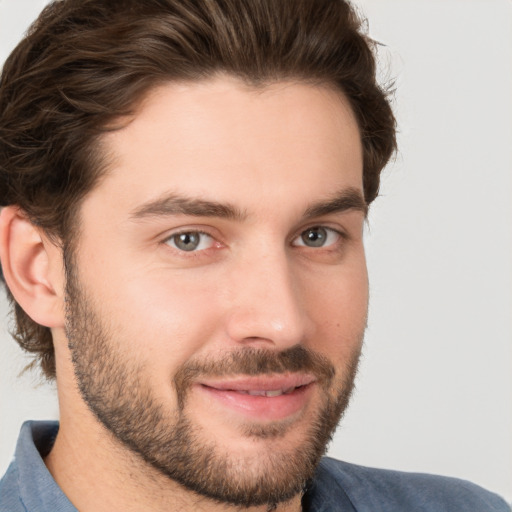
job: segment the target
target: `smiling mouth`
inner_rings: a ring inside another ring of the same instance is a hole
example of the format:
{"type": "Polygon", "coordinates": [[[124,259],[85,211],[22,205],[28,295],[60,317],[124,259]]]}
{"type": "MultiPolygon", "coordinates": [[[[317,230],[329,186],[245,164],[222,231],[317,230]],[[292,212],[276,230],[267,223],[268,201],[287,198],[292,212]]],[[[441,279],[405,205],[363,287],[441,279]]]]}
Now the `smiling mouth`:
{"type": "Polygon", "coordinates": [[[199,384],[199,389],[203,390],[208,400],[208,406],[217,409],[220,405],[222,414],[230,410],[245,417],[249,417],[257,421],[276,421],[285,419],[295,415],[307,407],[312,397],[313,390],[317,381],[313,375],[287,374],[289,375],[278,375],[236,378],[224,381],[204,381],[199,384]]]}
{"type": "Polygon", "coordinates": [[[201,385],[218,391],[231,392],[236,392],[253,396],[260,396],[275,397],[291,393],[297,389],[307,386],[313,383],[317,380],[313,375],[305,374],[290,374],[278,375],[275,374],[271,375],[247,376],[241,376],[224,380],[204,380],[200,382],[201,385]]]}
{"type": "MultiPolygon", "coordinates": [[[[285,389],[265,390],[251,390],[229,389],[223,389],[223,391],[228,391],[235,392],[252,396],[271,397],[277,397],[283,395],[290,394],[296,390],[304,387],[304,385],[299,386],[293,386],[285,389]]],[[[217,389],[216,387],[212,389],[217,389]]]]}

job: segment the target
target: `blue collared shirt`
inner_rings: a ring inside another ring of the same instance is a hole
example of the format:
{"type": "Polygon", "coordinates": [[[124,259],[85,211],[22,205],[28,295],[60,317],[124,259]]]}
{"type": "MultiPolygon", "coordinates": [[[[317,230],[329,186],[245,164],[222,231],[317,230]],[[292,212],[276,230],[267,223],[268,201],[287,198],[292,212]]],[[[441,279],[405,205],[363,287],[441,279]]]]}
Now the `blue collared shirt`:
{"type": "Polygon", "coordinates": [[[4,477],[0,482],[0,512],[77,512],[77,510],[71,503],[59,487],[46,467],[42,457],[49,453],[58,431],[58,422],[27,422],[23,424],[17,444],[15,456],[4,477]]]}
{"type": "MultiPolygon", "coordinates": [[[[500,497],[468,482],[451,478],[368,468],[330,459],[324,457],[318,468],[314,479],[303,498],[303,511],[311,512],[510,512],[510,508],[500,497]]],[[[78,512],[59,487],[44,464],[43,457],[50,451],[58,431],[58,422],[26,422],[22,427],[13,462],[0,482],[0,512],[78,512]]]]}

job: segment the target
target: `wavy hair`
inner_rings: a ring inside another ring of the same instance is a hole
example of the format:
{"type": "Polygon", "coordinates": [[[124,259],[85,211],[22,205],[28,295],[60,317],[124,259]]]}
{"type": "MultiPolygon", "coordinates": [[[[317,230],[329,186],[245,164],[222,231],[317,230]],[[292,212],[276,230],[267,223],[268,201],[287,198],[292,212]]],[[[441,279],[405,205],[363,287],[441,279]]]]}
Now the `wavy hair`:
{"type": "MultiPolygon", "coordinates": [[[[348,1],[339,0],[57,0],[47,6],[5,63],[0,80],[0,206],[18,205],[30,220],[65,247],[72,240],[81,201],[105,171],[100,144],[102,134],[114,128],[115,120],[134,111],[139,101],[154,87],[169,81],[202,80],[222,71],[257,86],[288,79],[333,85],[347,97],[358,123],[363,147],[363,179],[365,200],[369,205],[378,194],[381,171],[396,149],[395,122],[387,92],[376,81],[375,43],[366,35],[365,25],[348,1]]],[[[48,380],[55,377],[55,360],[51,332],[31,319],[7,291],[13,306],[15,321],[14,337],[23,348],[34,354],[48,380]]]]}

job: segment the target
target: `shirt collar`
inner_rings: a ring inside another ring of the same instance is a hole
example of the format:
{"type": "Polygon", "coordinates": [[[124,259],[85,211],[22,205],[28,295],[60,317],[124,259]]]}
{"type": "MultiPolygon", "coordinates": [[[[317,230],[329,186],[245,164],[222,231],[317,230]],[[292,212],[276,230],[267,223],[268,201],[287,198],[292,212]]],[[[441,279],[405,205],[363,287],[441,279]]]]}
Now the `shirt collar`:
{"type": "Polygon", "coordinates": [[[17,467],[19,492],[21,500],[28,511],[35,512],[78,512],[59,487],[46,467],[43,458],[51,449],[58,431],[58,422],[51,422],[47,421],[41,422],[28,421],[23,424],[17,444],[14,463],[17,467]]]}
{"type": "Polygon", "coordinates": [[[357,512],[352,502],[342,486],[332,467],[334,461],[327,458],[323,458],[318,466],[313,480],[309,486],[302,500],[303,510],[306,512],[357,512]]]}

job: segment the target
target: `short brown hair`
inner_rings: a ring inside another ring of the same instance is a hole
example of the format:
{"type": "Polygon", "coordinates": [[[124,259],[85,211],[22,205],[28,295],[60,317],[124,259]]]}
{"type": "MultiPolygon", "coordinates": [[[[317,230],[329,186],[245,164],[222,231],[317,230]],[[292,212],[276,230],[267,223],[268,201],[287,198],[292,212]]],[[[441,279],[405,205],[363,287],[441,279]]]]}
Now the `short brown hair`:
{"type": "MultiPolygon", "coordinates": [[[[139,100],[153,87],[168,81],[200,80],[222,71],[258,86],[285,79],[333,85],[348,99],[358,122],[363,146],[363,179],[365,199],[368,204],[377,196],[381,171],[395,150],[395,120],[385,91],[377,84],[373,42],[364,32],[362,22],[348,1],[342,0],[59,0],[48,5],[4,64],[0,85],[0,206],[17,205],[39,226],[64,245],[72,238],[74,220],[82,199],[95,184],[102,171],[98,142],[101,134],[112,127],[113,120],[132,111],[139,100]]],[[[14,300],[8,291],[15,312],[16,330],[13,335],[24,349],[35,354],[46,377],[52,379],[56,373],[51,330],[34,322],[14,300]]]]}

